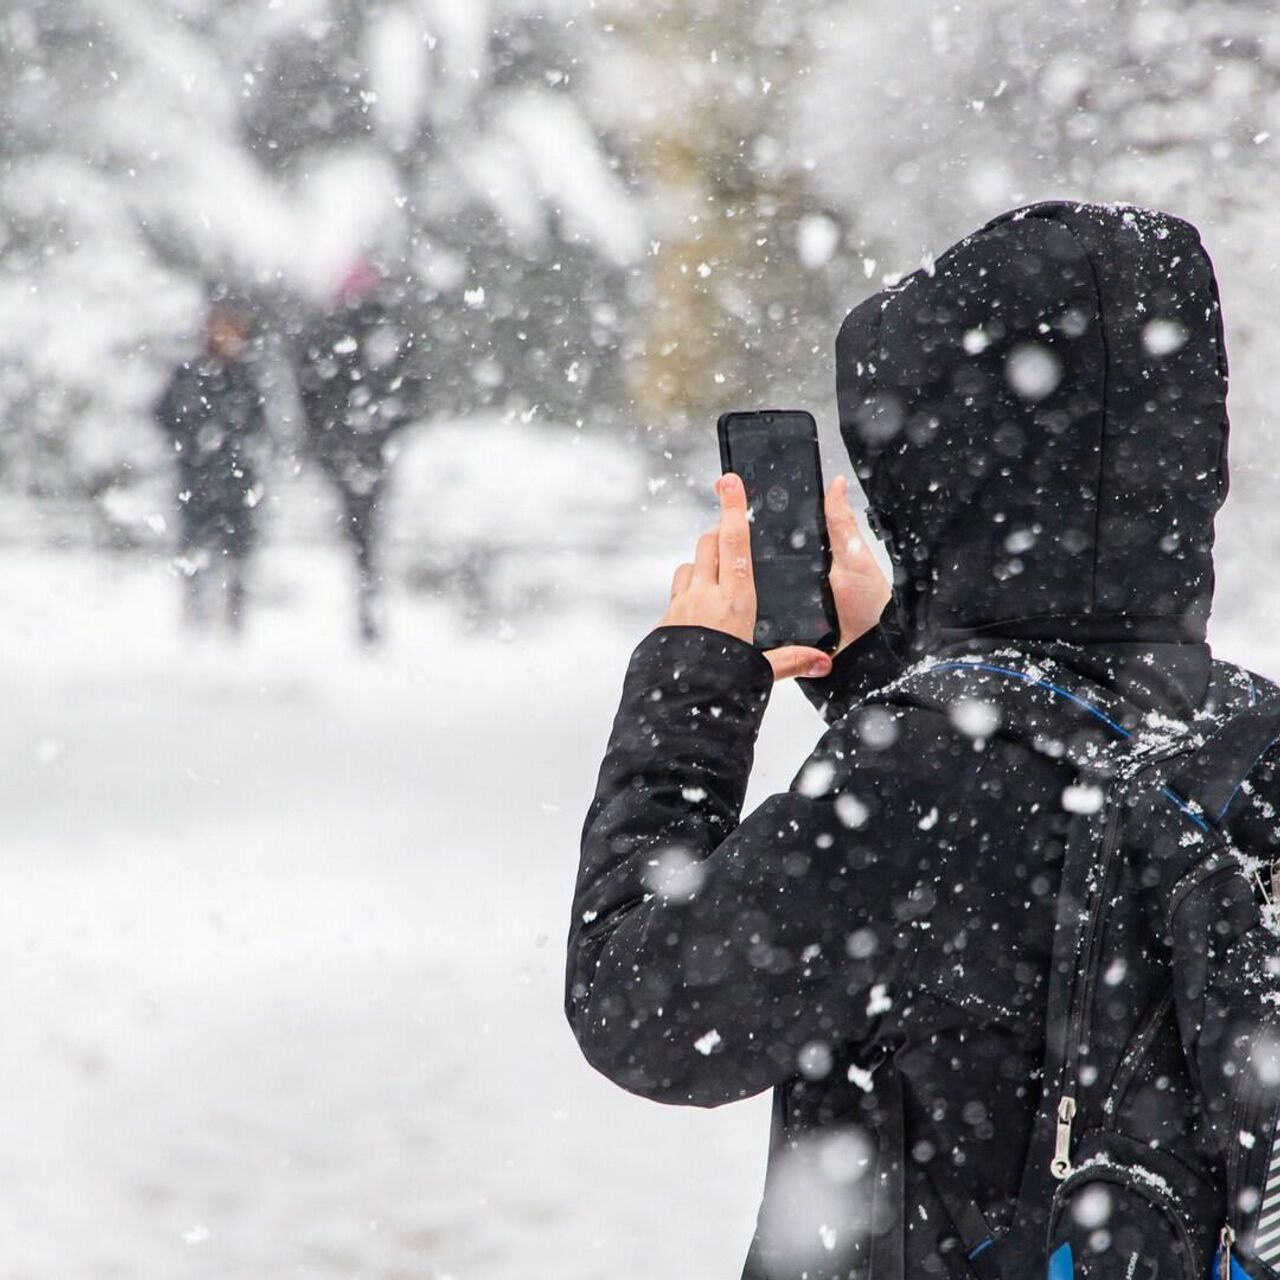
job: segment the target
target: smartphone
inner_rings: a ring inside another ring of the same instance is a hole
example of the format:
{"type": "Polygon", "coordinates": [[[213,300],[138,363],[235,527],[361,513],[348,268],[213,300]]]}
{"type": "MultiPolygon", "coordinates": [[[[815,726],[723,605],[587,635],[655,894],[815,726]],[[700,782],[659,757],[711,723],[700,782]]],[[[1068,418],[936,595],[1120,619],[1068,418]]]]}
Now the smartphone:
{"type": "Polygon", "coordinates": [[[722,471],[734,471],[744,483],[751,523],[750,534],[757,603],[754,643],[765,650],[787,644],[799,644],[832,651],[838,642],[838,623],[829,583],[831,552],[823,505],[824,494],[816,422],[810,413],[796,410],[762,410],[722,414],[717,426],[722,471]]]}

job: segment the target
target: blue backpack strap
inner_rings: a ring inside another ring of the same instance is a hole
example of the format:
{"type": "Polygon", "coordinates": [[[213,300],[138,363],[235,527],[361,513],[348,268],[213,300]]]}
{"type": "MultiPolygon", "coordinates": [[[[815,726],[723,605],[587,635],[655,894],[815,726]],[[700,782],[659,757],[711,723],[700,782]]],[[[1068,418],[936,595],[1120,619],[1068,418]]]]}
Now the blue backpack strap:
{"type": "Polygon", "coordinates": [[[1094,773],[1109,760],[1137,745],[1143,715],[1138,708],[1114,694],[1046,661],[1006,654],[999,657],[978,656],[926,661],[912,668],[878,692],[874,701],[917,703],[945,710],[966,699],[989,701],[1001,710],[1001,729],[1033,740],[1037,736],[1060,743],[1063,754],[1081,769],[1094,773]]]}
{"type": "Polygon", "coordinates": [[[1074,1263],[1070,1243],[1064,1242],[1049,1256],[1047,1272],[1047,1280],[1073,1280],[1074,1272],[1074,1263]]]}

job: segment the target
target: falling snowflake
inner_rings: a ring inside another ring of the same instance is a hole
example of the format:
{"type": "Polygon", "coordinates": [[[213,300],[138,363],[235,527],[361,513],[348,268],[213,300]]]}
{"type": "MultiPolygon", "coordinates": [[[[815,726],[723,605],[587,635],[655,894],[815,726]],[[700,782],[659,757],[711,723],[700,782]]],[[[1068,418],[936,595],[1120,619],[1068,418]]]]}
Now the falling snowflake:
{"type": "Polygon", "coordinates": [[[1014,347],[1007,357],[1005,368],[1005,376],[1012,389],[1023,399],[1034,402],[1042,400],[1051,394],[1059,384],[1062,374],[1061,364],[1056,355],[1048,348],[1038,343],[1024,342],[1014,347]]]}
{"type": "Polygon", "coordinates": [[[717,1030],[711,1029],[693,1043],[695,1048],[703,1056],[709,1056],[721,1046],[722,1038],[717,1030]]]}
{"type": "Polygon", "coordinates": [[[1080,814],[1091,814],[1100,811],[1104,801],[1104,791],[1094,784],[1072,784],[1064,788],[1061,797],[1062,807],[1068,812],[1080,814]]]}

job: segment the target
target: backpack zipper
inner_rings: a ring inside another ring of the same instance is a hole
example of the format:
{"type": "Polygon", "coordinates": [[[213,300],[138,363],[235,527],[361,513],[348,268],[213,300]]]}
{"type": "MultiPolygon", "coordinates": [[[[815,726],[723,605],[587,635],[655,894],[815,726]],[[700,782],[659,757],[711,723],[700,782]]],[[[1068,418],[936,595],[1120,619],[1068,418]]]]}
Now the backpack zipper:
{"type": "Polygon", "coordinates": [[[1072,1173],[1070,1154],[1072,1123],[1077,1109],[1074,1097],[1065,1095],[1060,1097],[1058,1105],[1054,1155],[1051,1164],[1051,1172],[1055,1179],[1064,1180],[1072,1173]]]}
{"type": "Polygon", "coordinates": [[[1246,1148],[1240,1136],[1246,1133],[1253,1134],[1257,1104],[1262,1092],[1255,1073],[1250,1070],[1232,1110],[1228,1134],[1229,1152],[1227,1160],[1227,1188],[1238,1186],[1241,1161],[1247,1158],[1244,1153],[1252,1148],[1246,1148]]]}
{"type": "Polygon", "coordinates": [[[1051,1175],[1061,1182],[1072,1173],[1070,1153],[1073,1121],[1077,1113],[1076,1084],[1072,1069],[1078,1058],[1085,1014],[1092,1001],[1094,983],[1091,968],[1094,946],[1110,881],[1112,855],[1119,835],[1123,796],[1117,795],[1113,799],[1103,838],[1102,851],[1098,861],[1100,875],[1082,935],[1076,972],[1083,980],[1079,999],[1073,999],[1061,1070],[1054,1153],[1050,1166],[1051,1175]]]}
{"type": "MultiPolygon", "coordinates": [[[[1123,771],[1108,789],[1108,801],[1112,804],[1098,860],[1099,882],[1091,902],[1079,949],[1080,962],[1075,973],[1083,975],[1083,987],[1078,1001],[1072,987],[1072,1007],[1060,1070],[1054,1154],[1050,1162],[1050,1174],[1061,1183],[1073,1173],[1071,1158],[1072,1125],[1078,1111],[1076,1064],[1078,1060],[1086,1017],[1091,1010],[1096,982],[1092,962],[1096,939],[1110,887],[1113,859],[1125,802],[1138,780],[1149,771],[1184,754],[1191,748],[1182,743],[1176,748],[1142,762],[1126,776],[1123,771]]],[[[1207,861],[1217,865],[1193,869],[1189,883],[1181,886],[1166,918],[1170,920],[1184,898],[1204,879],[1227,864],[1217,858],[1234,858],[1228,850],[1217,857],[1211,854],[1207,861]]],[[[1234,1158],[1229,1161],[1229,1180],[1237,1164],[1234,1158]]],[[[1277,890],[1277,867],[1273,863],[1272,878],[1277,890]]],[[[1242,1097],[1238,1112],[1244,1110],[1242,1097]]]]}
{"type": "Polygon", "coordinates": [[[1118,844],[1126,800],[1139,779],[1152,769],[1183,753],[1187,748],[1181,747],[1154,758],[1146,760],[1126,776],[1122,773],[1114,790],[1109,790],[1108,802],[1111,806],[1098,860],[1098,885],[1093,895],[1081,942],[1076,973],[1082,975],[1083,984],[1078,1001],[1074,999],[1059,1078],[1060,1084],[1054,1154],[1049,1166],[1052,1176],[1060,1182],[1071,1174],[1070,1151],[1073,1121],[1078,1110],[1074,1069],[1079,1057],[1085,1021],[1091,1011],[1096,983],[1093,955],[1111,885],[1115,849],[1118,844]]]}
{"type": "MultiPolygon", "coordinates": [[[[1166,1191],[1162,1190],[1148,1178],[1137,1173],[1138,1166],[1101,1164],[1096,1166],[1087,1161],[1077,1172],[1086,1175],[1088,1180],[1120,1186],[1134,1193],[1162,1212],[1180,1243],[1187,1261],[1188,1270],[1201,1275],[1205,1274],[1192,1266],[1198,1258],[1195,1243],[1179,1210],[1177,1201],[1166,1191]]],[[[1064,1185],[1055,1191],[1050,1210],[1045,1248],[1052,1253],[1056,1231],[1064,1211],[1066,1198],[1075,1190],[1064,1185]]],[[[1219,1280],[1216,1274],[1211,1280],[1219,1280]]]]}

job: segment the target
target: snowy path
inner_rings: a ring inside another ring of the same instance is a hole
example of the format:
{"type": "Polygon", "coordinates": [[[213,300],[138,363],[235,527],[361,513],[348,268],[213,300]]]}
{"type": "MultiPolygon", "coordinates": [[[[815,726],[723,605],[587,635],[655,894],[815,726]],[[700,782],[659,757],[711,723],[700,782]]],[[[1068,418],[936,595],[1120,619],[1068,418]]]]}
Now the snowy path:
{"type": "MultiPolygon", "coordinates": [[[[733,1280],[749,1238],[763,1168],[768,1102],[762,1098],[715,1113],[666,1109],[627,1096],[596,1076],[578,1056],[560,1012],[562,949],[578,834],[629,650],[641,631],[584,615],[503,640],[465,636],[443,609],[398,601],[390,652],[368,660],[349,650],[338,566],[329,554],[277,556],[265,574],[272,599],[239,651],[187,643],[174,627],[172,585],[162,567],[7,551],[0,572],[0,693],[4,714],[0,920],[0,1278],[351,1277],[733,1280]]],[[[820,726],[798,694],[788,690],[770,714],[754,793],[785,785],[820,726]]]]}
{"type": "MultiPolygon", "coordinates": [[[[0,877],[0,1279],[33,1280],[321,1277],[560,1280],[735,1280],[750,1232],[763,1168],[767,1099],[712,1113],[666,1109],[627,1096],[596,1076],[578,1056],[560,1012],[562,947],[578,834],[629,650],[643,628],[582,614],[492,640],[465,635],[441,608],[399,600],[390,651],[370,660],[350,651],[336,557],[324,553],[277,555],[265,574],[269,601],[240,650],[188,645],[173,626],[172,585],[162,567],[7,551],[0,566],[2,743],[0,877]]],[[[787,783],[820,725],[793,689],[776,696],[762,740],[752,802],[787,783]]],[[[1216,634],[1229,656],[1263,662],[1242,621],[1216,634]]]]}

